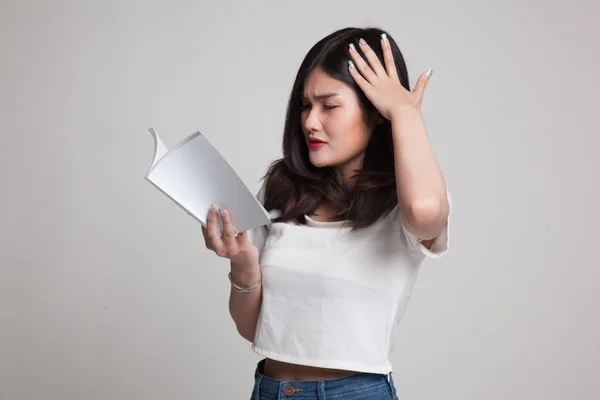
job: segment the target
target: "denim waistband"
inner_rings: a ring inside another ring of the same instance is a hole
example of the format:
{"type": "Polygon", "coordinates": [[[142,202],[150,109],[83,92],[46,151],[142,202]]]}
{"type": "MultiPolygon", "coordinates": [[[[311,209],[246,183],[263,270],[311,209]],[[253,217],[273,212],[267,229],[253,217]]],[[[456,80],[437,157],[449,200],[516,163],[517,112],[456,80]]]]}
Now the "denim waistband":
{"type": "Polygon", "coordinates": [[[265,358],[258,363],[254,374],[256,395],[254,398],[258,398],[258,391],[275,396],[279,394],[284,394],[279,398],[301,399],[303,398],[324,399],[328,396],[341,396],[352,393],[357,394],[363,391],[366,392],[385,388],[389,390],[393,398],[396,394],[391,371],[390,374],[360,373],[340,378],[329,380],[303,381],[280,381],[264,376],[264,368],[265,358]]]}

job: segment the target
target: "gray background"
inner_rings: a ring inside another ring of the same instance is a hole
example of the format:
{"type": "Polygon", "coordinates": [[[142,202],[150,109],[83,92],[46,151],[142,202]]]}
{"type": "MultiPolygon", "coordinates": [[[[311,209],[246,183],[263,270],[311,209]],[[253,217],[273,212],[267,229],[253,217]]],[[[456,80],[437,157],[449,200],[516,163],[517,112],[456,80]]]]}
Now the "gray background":
{"type": "Polygon", "coordinates": [[[401,328],[393,361],[400,399],[599,399],[600,329],[597,288],[600,278],[599,262],[598,121],[599,7],[598,1],[414,1],[410,2],[288,1],[227,2],[177,1],[106,1],[2,1],[0,13],[1,244],[0,249],[0,399],[248,399],[258,358],[238,334],[228,313],[228,262],[205,249],[200,225],[143,179],[151,160],[152,142],[147,127],[155,127],[169,147],[199,128],[210,139],[253,191],[269,162],[280,156],[286,101],[299,63],[313,43],[334,30],[348,25],[384,27],[396,38],[407,60],[412,82],[430,66],[435,71],[424,96],[423,115],[454,200],[451,228],[451,250],[443,260],[425,260],[401,328]]]}

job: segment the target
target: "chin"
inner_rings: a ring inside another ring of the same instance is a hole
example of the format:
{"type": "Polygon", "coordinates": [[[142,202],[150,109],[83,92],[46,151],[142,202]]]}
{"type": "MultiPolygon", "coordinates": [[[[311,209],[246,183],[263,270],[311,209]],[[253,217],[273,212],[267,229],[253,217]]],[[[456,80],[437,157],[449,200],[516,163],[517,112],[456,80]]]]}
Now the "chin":
{"type": "Polygon", "coordinates": [[[319,168],[323,168],[329,166],[327,163],[320,162],[316,162],[313,160],[311,160],[311,164],[316,167],[319,168]]]}
{"type": "Polygon", "coordinates": [[[322,158],[314,158],[310,157],[310,161],[312,165],[318,168],[332,167],[336,167],[338,164],[329,160],[322,158]]]}

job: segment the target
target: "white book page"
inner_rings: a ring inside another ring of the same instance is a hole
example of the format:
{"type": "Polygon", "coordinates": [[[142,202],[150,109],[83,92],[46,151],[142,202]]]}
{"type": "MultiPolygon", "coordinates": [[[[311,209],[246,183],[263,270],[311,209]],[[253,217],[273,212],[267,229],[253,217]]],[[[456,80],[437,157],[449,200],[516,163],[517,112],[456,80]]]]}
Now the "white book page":
{"type": "MultiPolygon", "coordinates": [[[[270,223],[270,215],[264,208],[225,159],[200,132],[195,132],[167,151],[165,146],[154,130],[150,130],[155,140],[155,156],[146,178],[165,194],[197,220],[205,227],[209,208],[211,204],[228,210],[237,232],[246,231],[270,223]]],[[[219,232],[222,233],[222,225],[219,217],[219,232]]]]}

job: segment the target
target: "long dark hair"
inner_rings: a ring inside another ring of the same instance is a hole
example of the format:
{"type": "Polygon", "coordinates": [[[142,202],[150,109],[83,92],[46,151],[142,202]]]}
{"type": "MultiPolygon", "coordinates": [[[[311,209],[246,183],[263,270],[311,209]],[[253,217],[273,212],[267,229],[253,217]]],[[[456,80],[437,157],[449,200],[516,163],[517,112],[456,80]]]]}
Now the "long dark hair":
{"type": "MultiPolygon", "coordinates": [[[[301,98],[305,80],[314,69],[319,68],[333,78],[345,83],[356,92],[364,117],[378,112],[348,72],[349,44],[353,43],[366,61],[358,43],[361,38],[365,39],[384,66],[380,35],[385,32],[377,28],[344,28],[328,35],[311,47],[300,66],[289,99],[283,137],[283,157],[271,163],[265,175],[265,206],[267,210],[278,209],[282,214],[272,222],[283,222],[294,220],[302,224],[306,223],[305,215],[309,215],[324,201],[331,201],[341,212],[340,217],[348,221],[353,230],[368,226],[387,213],[397,204],[397,198],[391,123],[387,120],[376,126],[366,149],[362,169],[355,174],[352,187],[345,187],[340,171],[335,167],[316,168],[311,162],[301,124],[301,98]]],[[[385,31],[391,45],[393,57],[401,84],[409,91],[409,77],[403,56],[393,38],[385,31]]]]}

